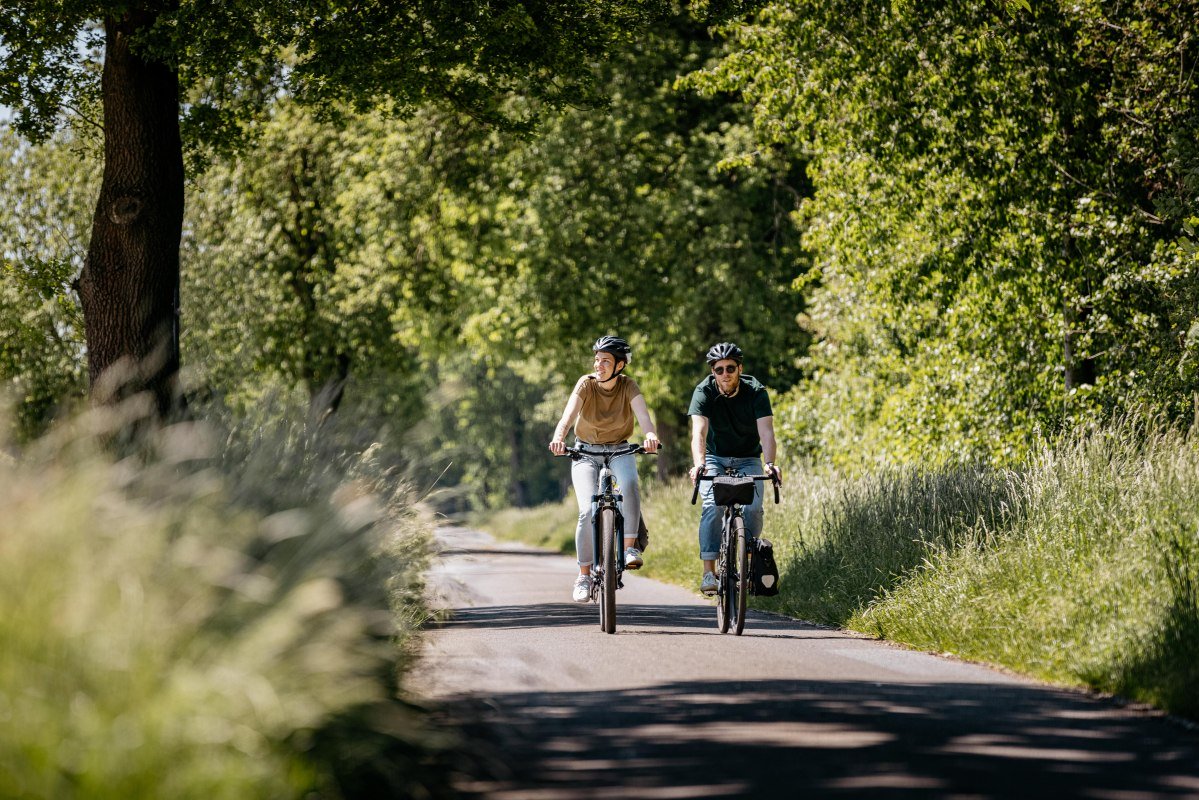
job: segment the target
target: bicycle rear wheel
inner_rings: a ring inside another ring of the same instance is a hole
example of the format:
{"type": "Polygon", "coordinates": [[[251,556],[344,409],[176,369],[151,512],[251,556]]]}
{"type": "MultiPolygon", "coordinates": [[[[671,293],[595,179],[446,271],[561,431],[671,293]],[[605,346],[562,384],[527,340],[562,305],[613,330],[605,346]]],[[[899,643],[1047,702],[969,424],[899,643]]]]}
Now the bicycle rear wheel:
{"type": "Polygon", "coordinates": [[[738,517],[733,520],[733,537],[735,545],[731,550],[731,554],[735,560],[736,572],[730,588],[731,608],[730,615],[733,619],[733,627],[736,635],[741,635],[745,624],[747,609],[748,586],[750,580],[748,563],[747,542],[743,519],[738,517]]]}
{"type": "Polygon", "coordinates": [[[614,634],[616,623],[615,597],[617,577],[616,571],[615,532],[615,511],[610,508],[600,510],[603,562],[602,584],[600,594],[601,628],[605,633],[614,634]]]}

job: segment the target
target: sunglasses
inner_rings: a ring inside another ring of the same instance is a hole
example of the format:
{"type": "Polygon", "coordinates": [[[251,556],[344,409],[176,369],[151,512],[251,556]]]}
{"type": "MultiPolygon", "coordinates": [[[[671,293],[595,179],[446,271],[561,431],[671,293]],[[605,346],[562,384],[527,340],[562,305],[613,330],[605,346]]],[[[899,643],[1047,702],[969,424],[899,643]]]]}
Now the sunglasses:
{"type": "Polygon", "coordinates": [[[736,372],[738,368],[737,364],[727,367],[716,366],[711,369],[715,375],[722,375],[726,373],[732,374],[736,372]]]}

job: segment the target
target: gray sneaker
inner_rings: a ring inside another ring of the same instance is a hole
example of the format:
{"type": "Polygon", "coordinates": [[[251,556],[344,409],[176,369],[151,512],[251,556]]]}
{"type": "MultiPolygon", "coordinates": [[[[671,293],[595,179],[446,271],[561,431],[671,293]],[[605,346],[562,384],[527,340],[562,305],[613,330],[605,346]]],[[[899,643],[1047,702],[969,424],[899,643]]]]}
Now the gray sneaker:
{"type": "Polygon", "coordinates": [[[704,594],[709,596],[715,594],[718,588],[718,583],[717,578],[713,572],[705,572],[702,578],[700,590],[704,594]]]}
{"type": "Polygon", "coordinates": [[[624,553],[625,565],[627,569],[635,570],[640,568],[644,564],[640,551],[635,547],[627,547],[624,553]]]}
{"type": "Polygon", "coordinates": [[[572,596],[574,601],[580,603],[585,603],[590,600],[591,590],[591,577],[588,575],[579,575],[574,582],[573,592],[572,596]]]}

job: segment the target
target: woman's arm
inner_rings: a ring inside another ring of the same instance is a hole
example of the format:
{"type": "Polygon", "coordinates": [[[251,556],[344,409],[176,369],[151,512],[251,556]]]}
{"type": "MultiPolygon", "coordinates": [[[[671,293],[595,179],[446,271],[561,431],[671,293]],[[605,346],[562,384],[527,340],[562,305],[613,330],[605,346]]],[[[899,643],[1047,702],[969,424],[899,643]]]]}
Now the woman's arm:
{"type": "Polygon", "coordinates": [[[644,435],[644,446],[647,452],[653,453],[657,451],[660,443],[644,397],[639,394],[632,399],[631,407],[644,435]]]}
{"type": "Polygon", "coordinates": [[[578,394],[572,394],[567,403],[562,416],[555,429],[552,441],[549,444],[549,449],[556,455],[564,455],[566,446],[564,440],[568,432],[576,419],[582,404],[581,399],[578,394]]]}

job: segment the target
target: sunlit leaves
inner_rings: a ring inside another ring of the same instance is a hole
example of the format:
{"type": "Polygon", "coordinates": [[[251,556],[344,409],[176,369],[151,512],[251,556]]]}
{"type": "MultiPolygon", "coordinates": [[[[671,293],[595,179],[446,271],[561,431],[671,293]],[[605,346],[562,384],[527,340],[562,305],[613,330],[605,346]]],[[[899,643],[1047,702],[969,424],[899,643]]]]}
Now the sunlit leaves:
{"type": "Polygon", "coordinates": [[[1007,16],[1000,5],[970,2],[856,5],[835,0],[792,0],[767,6],[752,23],[727,26],[731,54],[686,81],[704,92],[739,91],[752,108],[758,137],[806,160],[815,191],[796,216],[820,278],[804,324],[821,338],[809,366],[814,377],[791,398],[799,410],[781,430],[797,448],[845,461],[929,459],[948,461],[984,456],[1007,461],[1040,432],[1144,401],[1175,414],[1188,410],[1194,385],[1179,381],[1179,342],[1193,319],[1199,276],[1183,253],[1178,227],[1196,201],[1196,78],[1179,66],[1199,59],[1197,4],[1044,4],[1007,16]],[[1067,390],[1067,373],[1085,362],[1097,370],[1095,384],[1067,390]]]}

